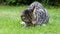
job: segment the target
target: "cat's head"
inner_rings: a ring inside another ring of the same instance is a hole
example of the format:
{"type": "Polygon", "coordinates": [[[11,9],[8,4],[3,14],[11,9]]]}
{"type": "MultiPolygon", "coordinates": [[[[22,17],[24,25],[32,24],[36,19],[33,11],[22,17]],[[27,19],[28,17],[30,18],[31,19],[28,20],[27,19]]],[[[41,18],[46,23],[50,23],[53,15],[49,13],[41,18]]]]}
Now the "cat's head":
{"type": "Polygon", "coordinates": [[[21,17],[22,21],[24,21],[28,26],[28,24],[31,25],[32,23],[33,16],[34,6],[33,8],[29,8],[24,10],[22,13],[21,17]]]}
{"type": "Polygon", "coordinates": [[[24,10],[21,16],[22,21],[26,22],[30,22],[31,18],[31,11],[27,9],[25,10],[24,10]]]}

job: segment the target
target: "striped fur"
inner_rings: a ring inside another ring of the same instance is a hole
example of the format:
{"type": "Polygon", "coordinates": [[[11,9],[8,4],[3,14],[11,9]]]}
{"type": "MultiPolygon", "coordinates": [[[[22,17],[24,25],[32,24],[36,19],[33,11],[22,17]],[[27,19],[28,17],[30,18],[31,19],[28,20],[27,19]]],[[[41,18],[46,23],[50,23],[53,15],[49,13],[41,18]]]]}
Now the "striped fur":
{"type": "Polygon", "coordinates": [[[29,7],[24,10],[22,15],[21,16],[22,21],[24,21],[26,25],[30,25],[28,26],[35,25],[41,25],[47,22],[48,22],[49,18],[47,10],[43,7],[41,3],[37,2],[33,2],[29,7]]]}

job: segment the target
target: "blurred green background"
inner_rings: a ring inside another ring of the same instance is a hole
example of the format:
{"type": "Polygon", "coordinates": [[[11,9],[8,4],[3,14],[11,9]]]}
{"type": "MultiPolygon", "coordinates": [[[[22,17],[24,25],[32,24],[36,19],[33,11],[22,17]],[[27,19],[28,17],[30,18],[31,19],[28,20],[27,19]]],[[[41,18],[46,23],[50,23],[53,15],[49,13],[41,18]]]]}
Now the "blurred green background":
{"type": "Polygon", "coordinates": [[[60,1],[58,0],[0,0],[0,34],[60,34],[60,1]],[[22,11],[26,8],[33,2],[35,1],[38,1],[42,3],[42,4],[48,11],[50,17],[49,20],[48,24],[45,25],[47,26],[43,26],[29,27],[24,27],[20,24],[22,21],[20,17],[21,11],[22,11]]]}
{"type": "Polygon", "coordinates": [[[35,1],[39,1],[41,3],[54,6],[55,5],[56,6],[60,5],[60,0],[0,0],[0,4],[7,5],[15,5],[13,6],[18,5],[19,5],[23,4],[28,5],[35,1]]]}

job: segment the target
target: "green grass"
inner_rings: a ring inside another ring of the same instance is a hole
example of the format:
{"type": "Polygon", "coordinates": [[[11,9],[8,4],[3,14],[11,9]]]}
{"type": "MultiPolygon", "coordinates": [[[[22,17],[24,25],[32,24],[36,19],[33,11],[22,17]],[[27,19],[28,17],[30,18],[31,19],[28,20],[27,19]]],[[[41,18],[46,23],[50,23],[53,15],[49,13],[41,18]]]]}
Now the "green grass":
{"type": "Polygon", "coordinates": [[[42,26],[30,27],[24,27],[20,24],[22,21],[20,18],[19,12],[26,8],[26,6],[0,6],[0,34],[60,34],[60,8],[56,8],[52,7],[49,8],[49,6],[47,9],[50,16],[50,18],[49,22],[46,26],[42,26]]]}

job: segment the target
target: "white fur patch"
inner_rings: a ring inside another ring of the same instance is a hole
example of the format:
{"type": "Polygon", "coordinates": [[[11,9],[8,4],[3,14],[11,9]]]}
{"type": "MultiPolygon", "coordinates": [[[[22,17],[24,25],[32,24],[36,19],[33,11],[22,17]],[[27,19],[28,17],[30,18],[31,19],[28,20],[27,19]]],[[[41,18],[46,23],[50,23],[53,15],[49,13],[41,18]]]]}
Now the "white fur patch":
{"type": "Polygon", "coordinates": [[[25,23],[26,22],[22,22],[20,23],[24,25],[25,23]]]}
{"type": "Polygon", "coordinates": [[[41,25],[44,26],[46,26],[46,24],[41,25]]]}

